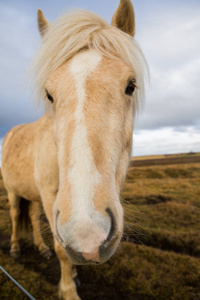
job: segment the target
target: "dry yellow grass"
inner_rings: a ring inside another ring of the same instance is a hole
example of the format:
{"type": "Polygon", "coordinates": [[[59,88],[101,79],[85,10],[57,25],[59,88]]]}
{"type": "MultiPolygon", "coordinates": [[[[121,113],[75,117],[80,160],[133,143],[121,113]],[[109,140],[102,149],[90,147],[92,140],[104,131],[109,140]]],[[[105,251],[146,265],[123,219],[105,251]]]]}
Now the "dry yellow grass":
{"type": "MultiPolygon", "coordinates": [[[[138,299],[142,300],[195,299],[200,299],[200,264],[199,260],[200,252],[200,163],[133,167],[129,168],[127,177],[122,194],[125,217],[125,231],[124,240],[129,242],[122,243],[117,252],[108,262],[100,266],[83,266],[78,267],[79,276],[83,284],[79,289],[79,293],[82,299],[95,300],[109,299],[122,300],[138,299]]],[[[30,235],[23,242],[23,254],[20,262],[13,262],[9,255],[9,243],[11,228],[5,192],[0,178],[0,258],[3,266],[27,289],[38,299],[56,299],[59,270],[59,263],[55,257],[46,263],[30,245],[30,235]]],[[[7,299],[14,299],[16,294],[19,300],[24,299],[15,288],[0,273],[0,293],[7,299]]]]}

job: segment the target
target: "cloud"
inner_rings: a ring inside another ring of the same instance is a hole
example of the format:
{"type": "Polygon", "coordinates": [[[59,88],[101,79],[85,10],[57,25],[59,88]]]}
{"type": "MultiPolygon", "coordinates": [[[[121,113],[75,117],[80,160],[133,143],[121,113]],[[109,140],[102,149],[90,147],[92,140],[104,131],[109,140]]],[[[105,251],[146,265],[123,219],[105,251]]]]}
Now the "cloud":
{"type": "Polygon", "coordinates": [[[171,68],[171,70],[167,72],[161,72],[158,70],[153,70],[152,75],[152,87],[147,96],[144,112],[141,116],[138,128],[141,129],[154,129],[169,126],[173,127],[186,126],[195,126],[200,120],[200,103],[199,99],[200,91],[200,86],[197,81],[200,76],[200,59],[198,60],[192,61],[184,65],[178,69],[171,68]]]}
{"type": "Polygon", "coordinates": [[[137,125],[137,129],[154,129],[169,126],[173,127],[186,126],[194,126],[200,121],[200,100],[199,102],[200,88],[199,82],[200,74],[200,40],[198,37],[200,30],[200,21],[199,17],[200,11],[200,6],[196,7],[189,7],[185,6],[179,9],[178,13],[167,10],[152,17],[155,20],[146,28],[142,28],[138,34],[139,41],[145,52],[150,67],[151,79],[151,85],[147,92],[145,109],[140,121],[137,125]]]}
{"type": "Polygon", "coordinates": [[[12,126],[17,124],[34,120],[38,113],[33,113],[30,90],[28,89],[26,80],[25,79],[25,74],[31,59],[34,55],[37,43],[36,35],[32,27],[32,19],[23,13],[14,9],[10,6],[0,2],[0,20],[1,24],[0,29],[0,58],[1,56],[0,65],[0,80],[1,84],[0,93],[0,126],[12,126]]]}
{"type": "Polygon", "coordinates": [[[199,13],[200,15],[200,2],[198,6],[188,2],[188,5],[178,5],[175,10],[171,4],[165,5],[162,10],[157,10],[149,13],[145,24],[140,25],[139,30],[136,36],[145,52],[145,54],[150,61],[160,69],[167,69],[173,66],[177,68],[179,66],[189,59],[199,58],[199,51],[200,41],[198,38],[198,34],[200,26],[199,13]]]}
{"type": "Polygon", "coordinates": [[[180,153],[186,153],[191,151],[195,152],[199,152],[200,146],[200,131],[195,129],[194,127],[186,127],[181,131],[177,131],[172,128],[165,128],[153,130],[144,130],[136,131],[133,136],[133,152],[132,152],[134,156],[139,156],[157,154],[164,154],[169,153],[167,154],[180,153]]]}
{"type": "MultiPolygon", "coordinates": [[[[179,141],[180,149],[183,153],[185,140],[185,152],[199,148],[198,140],[200,131],[200,103],[199,99],[200,91],[199,79],[200,75],[200,41],[199,37],[200,27],[200,2],[195,0],[187,1],[167,1],[145,0],[135,4],[136,12],[136,38],[144,52],[150,67],[151,79],[151,84],[147,91],[145,108],[136,124],[134,139],[135,151],[142,154],[166,153],[172,151],[178,151],[177,140],[179,141]],[[194,133],[191,134],[191,127],[194,133]]],[[[34,121],[42,114],[42,109],[36,110],[31,93],[24,76],[31,60],[36,52],[39,35],[37,31],[36,16],[36,11],[39,1],[24,1],[20,0],[17,4],[13,1],[5,2],[0,2],[0,79],[1,84],[0,93],[0,138],[7,129],[17,124],[34,121]]],[[[97,4],[93,0],[91,9],[90,1],[84,1],[84,7],[82,2],[77,0],[69,6],[81,7],[98,11],[101,6],[102,10],[98,13],[103,16],[104,6],[108,6],[105,15],[109,21],[119,1],[108,1],[97,4]]],[[[67,4],[62,0],[58,3],[51,1],[41,4],[47,17],[52,20],[62,8],[66,8],[67,4]]]]}

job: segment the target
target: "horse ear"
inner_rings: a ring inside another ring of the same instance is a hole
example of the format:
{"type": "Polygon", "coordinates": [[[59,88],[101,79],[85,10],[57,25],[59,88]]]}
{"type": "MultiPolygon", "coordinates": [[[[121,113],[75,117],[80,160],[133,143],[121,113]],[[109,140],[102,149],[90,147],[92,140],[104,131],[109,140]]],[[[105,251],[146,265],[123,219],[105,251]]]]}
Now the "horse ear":
{"type": "Polygon", "coordinates": [[[135,32],[135,15],[133,6],[130,0],[120,0],[120,3],[113,16],[111,24],[112,25],[118,28],[128,34],[132,36],[134,36],[135,32]]]}
{"type": "Polygon", "coordinates": [[[38,26],[41,36],[44,36],[45,33],[48,29],[50,25],[50,23],[45,17],[41,9],[38,9],[37,16],[38,26]]]}

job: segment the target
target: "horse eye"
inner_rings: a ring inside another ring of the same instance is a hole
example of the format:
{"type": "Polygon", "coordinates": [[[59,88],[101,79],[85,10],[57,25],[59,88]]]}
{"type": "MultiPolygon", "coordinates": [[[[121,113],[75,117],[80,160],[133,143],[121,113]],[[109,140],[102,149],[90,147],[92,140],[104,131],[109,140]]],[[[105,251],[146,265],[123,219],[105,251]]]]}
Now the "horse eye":
{"type": "Polygon", "coordinates": [[[125,93],[127,95],[132,96],[133,93],[136,87],[135,83],[132,81],[131,81],[126,88],[125,93]]]}
{"type": "Polygon", "coordinates": [[[46,95],[48,99],[52,104],[54,101],[53,97],[46,91],[46,95]]]}

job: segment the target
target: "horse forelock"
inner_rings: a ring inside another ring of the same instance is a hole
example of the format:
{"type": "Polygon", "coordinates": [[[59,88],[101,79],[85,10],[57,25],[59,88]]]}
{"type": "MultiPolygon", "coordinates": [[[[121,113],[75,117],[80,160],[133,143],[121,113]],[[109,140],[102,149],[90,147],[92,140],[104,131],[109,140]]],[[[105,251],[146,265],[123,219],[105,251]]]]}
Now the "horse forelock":
{"type": "Polygon", "coordinates": [[[42,39],[41,43],[41,47],[31,65],[30,69],[33,74],[32,83],[34,91],[38,100],[44,99],[44,85],[51,74],[64,63],[81,51],[85,49],[94,49],[100,52],[101,54],[123,60],[129,66],[130,66],[136,75],[137,85],[139,87],[137,97],[135,99],[136,103],[142,104],[139,98],[144,99],[144,86],[145,76],[148,72],[146,61],[140,48],[132,37],[113,26],[108,25],[107,22],[97,15],[88,11],[80,10],[65,15],[57,19],[52,25],[42,39]]]}

